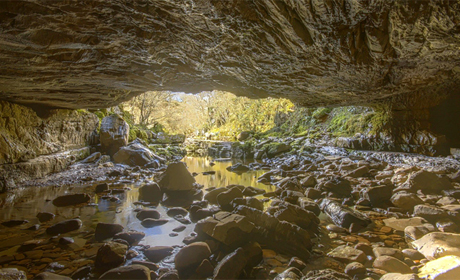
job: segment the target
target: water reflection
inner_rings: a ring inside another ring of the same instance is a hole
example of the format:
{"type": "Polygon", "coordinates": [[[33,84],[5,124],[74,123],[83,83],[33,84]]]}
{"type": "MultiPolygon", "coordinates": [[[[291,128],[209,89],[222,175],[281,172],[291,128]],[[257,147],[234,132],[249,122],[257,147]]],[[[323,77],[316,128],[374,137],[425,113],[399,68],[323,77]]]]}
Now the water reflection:
{"type": "MultiPolygon", "coordinates": [[[[146,237],[141,242],[152,246],[161,245],[170,245],[182,244],[182,240],[194,229],[194,224],[185,225],[186,229],[173,238],[169,236],[173,229],[182,224],[166,215],[167,208],[162,206],[152,207],[159,211],[162,218],[166,218],[170,221],[162,226],[151,228],[144,228],[136,217],[135,209],[145,207],[136,204],[139,194],[138,190],[141,185],[131,184],[122,186],[130,188],[126,192],[114,195],[121,199],[117,202],[112,202],[107,199],[102,199],[94,194],[94,185],[65,186],[59,187],[54,186],[35,188],[18,189],[13,192],[0,196],[0,219],[4,221],[12,219],[27,219],[30,223],[23,226],[12,228],[3,227],[0,233],[0,251],[16,246],[29,239],[36,238],[48,238],[43,228],[33,233],[21,230],[39,222],[35,215],[40,212],[50,212],[56,214],[56,218],[51,222],[54,223],[68,219],[79,217],[84,224],[80,230],[64,234],[79,240],[90,231],[94,231],[98,222],[122,224],[126,230],[134,230],[146,232],[146,237]],[[91,195],[91,204],[81,207],[55,207],[51,201],[59,196],[71,193],[83,193],[83,191],[91,195]]],[[[242,174],[238,174],[227,171],[225,168],[237,162],[236,160],[225,162],[217,162],[211,167],[211,159],[200,157],[186,157],[183,161],[187,164],[190,172],[201,173],[195,177],[197,182],[207,187],[222,187],[232,184],[237,184],[265,189],[268,192],[273,191],[275,187],[257,183],[257,178],[265,171],[252,171],[242,174]],[[202,172],[212,170],[216,173],[211,175],[203,175],[202,172]]]]}
{"type": "Polygon", "coordinates": [[[187,164],[190,172],[195,172],[200,173],[206,171],[214,171],[217,173],[210,175],[199,174],[195,178],[198,183],[203,184],[205,188],[212,187],[224,187],[231,184],[237,184],[247,186],[251,186],[265,190],[270,192],[275,190],[274,186],[262,184],[257,182],[257,178],[266,172],[262,170],[251,171],[240,174],[227,171],[226,168],[232,164],[239,163],[249,164],[251,162],[233,159],[225,162],[216,161],[214,166],[211,166],[212,159],[203,157],[186,157],[182,160],[187,164]]]}

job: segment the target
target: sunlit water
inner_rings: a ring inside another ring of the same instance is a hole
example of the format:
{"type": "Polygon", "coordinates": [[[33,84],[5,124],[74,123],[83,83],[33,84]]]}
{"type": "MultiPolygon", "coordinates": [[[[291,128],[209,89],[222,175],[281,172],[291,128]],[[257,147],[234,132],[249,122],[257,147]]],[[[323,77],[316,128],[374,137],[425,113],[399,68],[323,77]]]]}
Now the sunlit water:
{"type": "MultiPolygon", "coordinates": [[[[20,245],[25,241],[34,238],[49,238],[43,229],[33,232],[22,230],[34,224],[40,224],[36,216],[38,212],[50,212],[56,214],[56,218],[50,223],[54,223],[64,220],[79,217],[83,223],[83,227],[79,230],[62,235],[73,237],[77,243],[85,243],[83,236],[94,230],[98,222],[122,224],[126,230],[135,230],[145,232],[146,236],[141,243],[152,246],[161,245],[181,245],[182,241],[194,228],[194,224],[185,225],[186,229],[173,238],[169,236],[173,229],[183,224],[166,215],[167,208],[161,205],[155,207],[161,214],[161,218],[169,219],[169,222],[161,226],[150,228],[144,228],[136,217],[135,209],[145,207],[134,203],[138,201],[138,188],[143,185],[127,184],[117,186],[117,188],[127,187],[131,189],[124,193],[114,195],[121,199],[117,202],[112,202],[102,199],[94,194],[94,185],[88,186],[73,186],[30,188],[19,190],[2,196],[0,215],[1,222],[13,219],[27,219],[30,223],[22,226],[11,228],[2,227],[0,234],[0,251],[20,245]],[[50,202],[55,198],[61,195],[72,193],[82,193],[82,191],[92,195],[92,204],[81,207],[56,207],[50,202]]],[[[257,183],[257,178],[266,171],[252,171],[241,174],[229,172],[225,168],[239,161],[215,162],[215,166],[211,166],[211,159],[200,157],[187,157],[183,160],[187,165],[190,172],[201,173],[195,177],[197,183],[204,185],[204,189],[211,187],[221,187],[233,184],[262,188],[268,192],[273,191],[275,187],[257,183]],[[202,171],[217,171],[211,175],[202,175],[202,171]]],[[[1,255],[5,252],[0,252],[1,255]]]]}

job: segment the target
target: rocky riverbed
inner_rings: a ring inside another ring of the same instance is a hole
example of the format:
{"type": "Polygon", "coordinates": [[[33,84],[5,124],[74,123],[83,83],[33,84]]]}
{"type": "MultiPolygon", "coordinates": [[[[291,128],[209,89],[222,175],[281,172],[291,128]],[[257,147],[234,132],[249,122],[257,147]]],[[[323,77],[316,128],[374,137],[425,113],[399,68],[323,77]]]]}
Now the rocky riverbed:
{"type": "Polygon", "coordinates": [[[0,276],[15,279],[222,279],[454,279],[460,270],[460,215],[459,162],[453,158],[439,158],[395,153],[349,152],[343,149],[321,147],[295,154],[282,154],[270,159],[251,162],[189,158],[183,162],[159,163],[155,166],[130,166],[103,160],[96,154],[47,179],[27,182],[24,187],[2,196],[0,251],[0,276]]]}

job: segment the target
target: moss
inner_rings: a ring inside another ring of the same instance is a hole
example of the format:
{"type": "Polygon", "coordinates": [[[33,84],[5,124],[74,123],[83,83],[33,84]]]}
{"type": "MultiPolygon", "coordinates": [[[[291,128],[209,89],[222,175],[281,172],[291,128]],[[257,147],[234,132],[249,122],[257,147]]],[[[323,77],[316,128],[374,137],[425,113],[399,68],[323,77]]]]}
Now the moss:
{"type": "Polygon", "coordinates": [[[332,110],[331,108],[327,108],[321,107],[317,109],[312,113],[312,118],[319,120],[321,119],[325,119],[325,117],[327,117],[332,110]]]}

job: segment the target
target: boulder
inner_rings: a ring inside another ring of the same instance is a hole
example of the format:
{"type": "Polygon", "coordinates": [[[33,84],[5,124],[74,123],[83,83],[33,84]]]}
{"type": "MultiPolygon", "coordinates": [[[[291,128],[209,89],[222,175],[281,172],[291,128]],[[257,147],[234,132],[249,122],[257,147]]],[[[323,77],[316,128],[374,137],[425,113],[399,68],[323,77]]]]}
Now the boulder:
{"type": "Polygon", "coordinates": [[[100,193],[105,192],[109,190],[109,187],[107,183],[101,183],[103,184],[98,184],[95,189],[95,193],[100,193]]]}
{"type": "Polygon", "coordinates": [[[384,219],[383,221],[385,225],[386,226],[390,227],[395,230],[402,231],[404,231],[406,227],[411,226],[420,226],[428,222],[424,219],[420,217],[416,217],[404,219],[399,219],[392,217],[393,218],[384,219]]]}
{"type": "Polygon", "coordinates": [[[72,194],[61,196],[56,198],[52,201],[53,205],[57,206],[58,207],[70,206],[89,202],[91,198],[88,194],[84,193],[80,193],[82,194],[72,194]]]}
{"type": "Polygon", "coordinates": [[[418,276],[423,279],[443,280],[458,279],[460,274],[460,256],[451,255],[449,256],[445,256],[435,260],[430,261],[420,268],[418,276]]]}
{"type": "Polygon", "coordinates": [[[254,240],[280,253],[294,255],[303,260],[307,260],[310,256],[310,252],[312,245],[312,240],[313,233],[291,223],[285,221],[281,221],[268,213],[245,206],[238,206],[233,212],[242,216],[253,226],[252,235],[254,240]]]}
{"type": "Polygon", "coordinates": [[[55,218],[55,214],[48,212],[39,212],[36,217],[37,217],[40,223],[42,223],[50,221],[55,218]]]}
{"type": "Polygon", "coordinates": [[[160,218],[160,214],[157,210],[151,209],[143,209],[136,213],[136,218],[142,221],[148,218],[154,219],[158,219],[160,218]]]}
{"type": "Polygon", "coordinates": [[[352,189],[351,186],[350,181],[347,180],[343,178],[335,176],[334,176],[330,178],[320,183],[319,182],[318,188],[323,191],[325,191],[331,194],[335,197],[349,197],[351,194],[352,189]]]}
{"type": "Polygon", "coordinates": [[[187,169],[185,163],[181,162],[176,162],[168,165],[167,169],[163,173],[159,175],[158,179],[158,183],[162,190],[169,191],[189,191],[194,189],[194,183],[196,182],[194,178],[191,173],[187,169]]]}
{"type": "Polygon", "coordinates": [[[169,256],[172,255],[174,248],[169,246],[154,246],[144,251],[144,255],[151,261],[155,263],[160,261],[169,256]]]}
{"type": "Polygon", "coordinates": [[[365,190],[363,197],[369,201],[373,207],[381,207],[386,206],[390,204],[391,206],[390,200],[392,196],[392,188],[389,186],[378,186],[374,187],[371,187],[365,190]]]}
{"type": "Polygon", "coordinates": [[[123,232],[115,234],[114,239],[121,239],[127,241],[130,246],[131,246],[137,243],[145,237],[145,233],[137,231],[130,231],[126,232],[123,232]]]}
{"type": "Polygon", "coordinates": [[[350,262],[345,268],[344,272],[351,277],[353,277],[356,275],[363,275],[366,273],[366,269],[364,265],[362,263],[358,262],[350,262]]]}
{"type": "Polygon", "coordinates": [[[266,149],[266,151],[268,158],[272,158],[280,154],[290,151],[292,147],[290,145],[283,143],[270,143],[266,149]]]}
{"type": "Polygon", "coordinates": [[[141,200],[147,202],[154,203],[158,204],[162,199],[163,198],[163,194],[161,190],[159,185],[156,183],[149,183],[139,188],[139,200],[141,200]]]}
{"type": "Polygon", "coordinates": [[[349,246],[343,245],[337,247],[327,254],[327,256],[348,264],[354,262],[363,263],[367,260],[366,255],[363,251],[354,248],[349,246]]]}
{"type": "Polygon", "coordinates": [[[239,248],[228,255],[221,260],[214,270],[213,279],[238,279],[241,274],[247,263],[247,260],[244,249],[239,248]]]}
{"type": "Polygon", "coordinates": [[[304,188],[312,188],[316,186],[317,182],[316,178],[312,175],[308,175],[307,177],[303,178],[300,182],[301,186],[304,188]]]}
{"type": "Polygon", "coordinates": [[[266,193],[266,191],[262,189],[257,188],[250,186],[249,186],[245,188],[244,189],[242,192],[244,196],[255,196],[260,195],[266,193]]]}
{"type": "Polygon", "coordinates": [[[150,228],[163,225],[164,224],[168,222],[170,220],[164,219],[160,219],[146,218],[142,220],[141,225],[145,227],[146,228],[150,228]]]}
{"type": "Polygon", "coordinates": [[[21,225],[28,223],[30,222],[27,220],[19,220],[13,219],[15,220],[10,220],[2,222],[1,224],[4,226],[9,227],[13,227],[21,225]]]}
{"type": "Polygon", "coordinates": [[[274,207],[271,207],[273,212],[273,216],[279,220],[288,222],[296,225],[306,230],[310,229],[312,231],[316,231],[319,223],[319,220],[313,212],[304,209],[296,205],[291,204],[286,202],[283,202],[274,207]]]}
{"type": "Polygon", "coordinates": [[[449,217],[447,211],[441,208],[429,205],[425,205],[421,204],[423,205],[416,205],[414,208],[414,216],[418,216],[423,218],[427,220],[432,223],[435,223],[440,220],[449,217]]]}
{"type": "Polygon", "coordinates": [[[247,139],[251,136],[251,132],[249,131],[243,131],[239,133],[237,137],[238,142],[239,141],[243,141],[247,139]]]}
{"type": "Polygon", "coordinates": [[[151,279],[150,274],[150,269],[147,267],[143,265],[139,265],[133,264],[134,265],[125,266],[112,269],[106,272],[99,277],[99,279],[112,280],[134,279],[139,280],[149,280],[151,279]]]}
{"type": "Polygon", "coordinates": [[[406,239],[407,242],[411,242],[416,240],[431,232],[437,231],[436,230],[436,228],[431,224],[427,223],[419,226],[407,226],[404,230],[404,235],[406,239]]]}
{"type": "Polygon", "coordinates": [[[200,233],[204,233],[209,236],[227,245],[232,245],[239,244],[245,241],[247,236],[251,233],[255,226],[250,222],[244,216],[227,212],[222,211],[212,216],[198,222],[195,227],[195,232],[200,233]]]}
{"type": "Polygon", "coordinates": [[[287,280],[285,279],[294,280],[301,280],[303,273],[298,269],[294,267],[289,267],[291,268],[288,268],[281,273],[277,275],[274,279],[275,280],[287,280]]]}
{"type": "Polygon", "coordinates": [[[82,221],[79,219],[69,219],[71,220],[66,220],[55,224],[46,229],[46,233],[50,235],[56,235],[61,234],[80,229],[82,225],[82,221]]]}
{"type": "Polygon", "coordinates": [[[263,210],[264,208],[264,203],[261,201],[255,198],[251,197],[247,197],[245,198],[236,198],[232,200],[233,208],[235,208],[240,205],[246,205],[246,206],[260,210],[263,210]]]}
{"type": "Polygon", "coordinates": [[[417,240],[412,242],[412,246],[421,253],[428,259],[431,260],[450,255],[460,256],[460,234],[450,233],[436,232],[432,232],[425,235],[421,238],[417,240]]]}
{"type": "Polygon", "coordinates": [[[127,145],[129,137],[129,126],[123,118],[116,114],[113,114],[102,119],[100,129],[100,136],[101,150],[111,156],[118,152],[120,148],[127,145]]]}
{"type": "Polygon", "coordinates": [[[412,271],[408,265],[401,261],[393,257],[389,256],[380,256],[375,259],[373,263],[373,267],[376,268],[381,269],[388,272],[402,273],[403,274],[412,273],[412,271]]]}
{"type": "Polygon", "coordinates": [[[335,201],[327,199],[323,199],[320,205],[321,210],[328,215],[336,225],[347,229],[354,224],[353,228],[356,230],[367,227],[371,222],[369,218],[359,212],[346,207],[335,201]]]}
{"type": "Polygon", "coordinates": [[[390,256],[398,259],[402,261],[404,261],[404,257],[402,252],[399,250],[394,248],[382,247],[374,247],[373,249],[373,253],[375,257],[386,256],[390,256]]]}
{"type": "Polygon", "coordinates": [[[242,198],[243,196],[242,191],[237,187],[232,187],[232,188],[228,190],[217,195],[217,202],[221,209],[226,210],[232,210],[231,203],[235,198],[242,198]]]}
{"type": "Polygon", "coordinates": [[[306,197],[301,197],[303,198],[299,198],[298,205],[299,203],[300,207],[304,209],[312,212],[315,213],[316,216],[319,216],[321,212],[321,210],[319,206],[315,201],[311,199],[306,197]]]}
{"type": "Polygon", "coordinates": [[[122,147],[113,155],[113,159],[115,163],[125,164],[131,166],[144,166],[152,161],[156,161],[160,162],[165,160],[156,155],[147,147],[137,141],[134,141],[127,146],[122,147]]]}
{"type": "Polygon", "coordinates": [[[127,245],[115,242],[109,242],[101,246],[97,252],[95,263],[96,268],[102,271],[108,270],[115,267],[119,266],[125,262],[126,258],[126,254],[128,249],[127,245]]]}
{"type": "Polygon", "coordinates": [[[167,215],[171,217],[178,215],[186,216],[188,213],[189,212],[185,209],[181,207],[174,207],[167,210],[167,215]]]}
{"type": "Polygon", "coordinates": [[[217,188],[210,191],[206,194],[204,195],[204,199],[208,201],[209,203],[213,204],[217,204],[217,196],[222,193],[228,191],[228,189],[224,187],[219,187],[221,188],[217,188]]]}
{"type": "Polygon", "coordinates": [[[415,206],[419,204],[422,204],[423,202],[416,194],[403,192],[396,192],[391,198],[391,203],[395,206],[409,212],[412,212],[415,206]]]}
{"type": "Polygon", "coordinates": [[[201,264],[203,260],[207,259],[211,255],[211,251],[207,243],[203,242],[196,242],[182,248],[176,255],[174,261],[176,270],[181,271],[187,269],[195,269],[201,264]]]}
{"type": "Polygon", "coordinates": [[[237,163],[231,166],[227,166],[229,167],[225,168],[229,171],[237,173],[241,173],[249,171],[251,169],[248,166],[240,163],[237,163]]]}
{"type": "Polygon", "coordinates": [[[348,173],[346,176],[353,178],[357,178],[362,177],[368,173],[369,171],[369,167],[365,165],[366,166],[362,166],[348,173]]]}
{"type": "Polygon", "coordinates": [[[95,234],[95,240],[97,241],[101,241],[106,239],[111,238],[118,233],[122,232],[124,228],[123,226],[119,224],[103,223],[98,223],[96,227],[95,234]]]}
{"type": "Polygon", "coordinates": [[[444,190],[452,189],[453,187],[448,178],[443,177],[441,178],[435,174],[427,171],[421,170],[410,175],[407,180],[400,188],[413,192],[420,190],[425,194],[430,193],[440,193],[444,190]]]}

